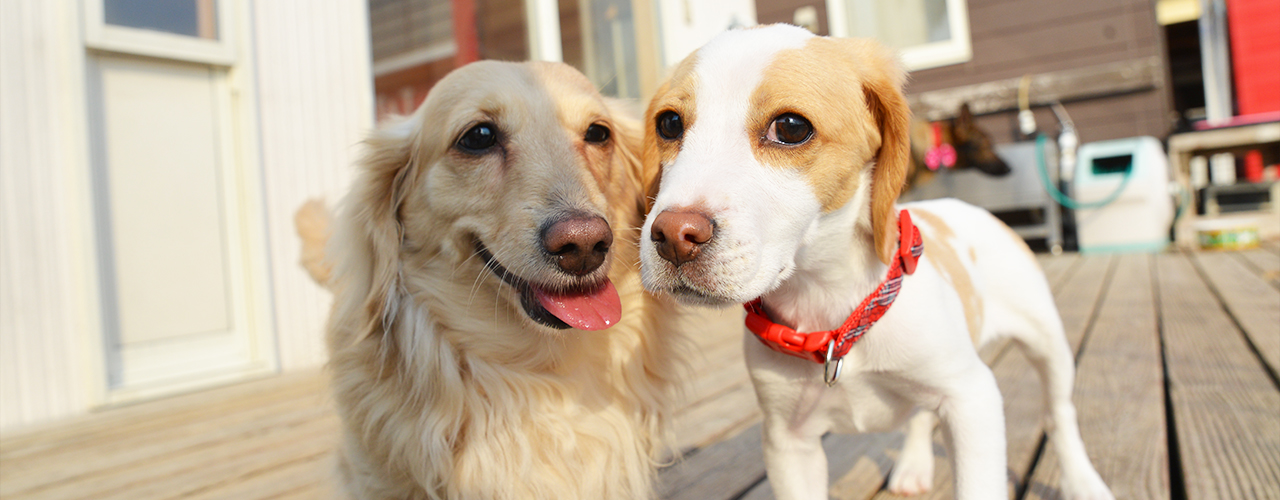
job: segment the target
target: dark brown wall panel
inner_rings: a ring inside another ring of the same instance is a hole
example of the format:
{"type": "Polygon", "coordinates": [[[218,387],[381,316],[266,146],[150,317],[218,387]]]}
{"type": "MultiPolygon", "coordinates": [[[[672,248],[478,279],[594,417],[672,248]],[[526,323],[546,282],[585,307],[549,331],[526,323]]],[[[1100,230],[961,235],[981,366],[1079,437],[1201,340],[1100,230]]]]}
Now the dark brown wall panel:
{"type": "MultiPolygon", "coordinates": [[[[1156,21],[1154,2],[1149,0],[969,0],[968,6],[973,56],[968,62],[912,72],[908,93],[919,93],[1019,77],[1023,75],[1062,71],[1108,63],[1143,59],[1155,56],[1165,60],[1163,36],[1156,21]]],[[[1162,138],[1172,129],[1170,92],[1167,83],[1152,90],[1110,97],[1065,103],[1085,141],[1090,141],[1150,134],[1162,138]]],[[[1014,112],[1003,112],[979,118],[998,142],[1010,142],[1014,136],[1014,112]]],[[[1055,132],[1057,123],[1048,109],[1037,109],[1038,124],[1055,132]]]]}
{"type": "Polygon", "coordinates": [[[829,33],[825,0],[757,0],[755,5],[757,22],[761,24],[783,23],[792,24],[794,19],[794,12],[801,7],[812,6],[816,8],[818,13],[818,35],[825,35],[829,33]]]}
{"type": "Polygon", "coordinates": [[[512,61],[528,60],[529,53],[522,0],[476,0],[475,5],[481,58],[512,61]]]}

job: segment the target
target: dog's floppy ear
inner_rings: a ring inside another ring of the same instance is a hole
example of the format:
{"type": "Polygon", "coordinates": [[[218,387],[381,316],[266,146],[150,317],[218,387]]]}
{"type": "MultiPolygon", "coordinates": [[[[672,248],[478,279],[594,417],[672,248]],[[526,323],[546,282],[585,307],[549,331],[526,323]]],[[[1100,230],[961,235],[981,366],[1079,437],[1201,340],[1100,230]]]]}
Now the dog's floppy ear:
{"type": "Polygon", "coordinates": [[[403,237],[403,230],[398,211],[404,199],[406,178],[411,173],[417,134],[412,121],[378,131],[365,141],[366,150],[351,192],[345,202],[333,244],[339,246],[331,253],[339,257],[338,274],[340,292],[345,299],[338,307],[359,308],[364,311],[346,311],[343,317],[360,318],[359,324],[351,325],[355,330],[353,338],[347,340],[352,343],[389,331],[399,307],[401,262],[400,249],[403,237]]]}
{"type": "Polygon", "coordinates": [[[882,262],[890,264],[895,254],[898,237],[897,214],[893,208],[903,188],[910,165],[910,148],[909,131],[911,112],[902,90],[906,77],[905,71],[890,50],[874,43],[865,43],[861,52],[865,58],[866,71],[862,82],[866,100],[881,136],[881,142],[872,176],[871,201],[871,222],[877,254],[882,262]]]}

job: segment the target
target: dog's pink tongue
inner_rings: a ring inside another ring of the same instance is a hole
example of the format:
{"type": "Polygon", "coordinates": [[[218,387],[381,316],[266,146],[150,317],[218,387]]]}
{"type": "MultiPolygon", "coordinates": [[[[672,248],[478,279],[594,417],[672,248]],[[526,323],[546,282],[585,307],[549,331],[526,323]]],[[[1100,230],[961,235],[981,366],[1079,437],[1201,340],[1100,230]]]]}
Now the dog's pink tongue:
{"type": "Polygon", "coordinates": [[[602,286],[588,292],[573,294],[556,294],[534,287],[535,296],[541,305],[554,315],[572,327],[583,330],[601,330],[613,326],[620,320],[621,312],[620,298],[613,284],[607,280],[602,286]]]}

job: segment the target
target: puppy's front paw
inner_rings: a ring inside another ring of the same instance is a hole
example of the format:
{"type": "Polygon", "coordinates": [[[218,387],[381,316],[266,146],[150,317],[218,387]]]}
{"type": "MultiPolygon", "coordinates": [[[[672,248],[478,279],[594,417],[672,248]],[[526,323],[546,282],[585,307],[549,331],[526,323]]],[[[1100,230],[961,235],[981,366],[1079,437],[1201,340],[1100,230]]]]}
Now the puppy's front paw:
{"type": "Polygon", "coordinates": [[[910,496],[930,492],[933,486],[934,460],[932,453],[914,453],[908,448],[898,460],[891,471],[887,486],[888,491],[896,495],[910,496]]]}

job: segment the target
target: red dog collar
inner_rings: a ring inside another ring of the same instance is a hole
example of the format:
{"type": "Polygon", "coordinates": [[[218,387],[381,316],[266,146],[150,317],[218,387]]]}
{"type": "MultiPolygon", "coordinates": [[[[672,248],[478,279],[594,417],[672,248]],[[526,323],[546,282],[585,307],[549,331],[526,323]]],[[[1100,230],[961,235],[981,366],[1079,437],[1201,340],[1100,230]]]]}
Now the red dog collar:
{"type": "MultiPolygon", "coordinates": [[[[918,228],[912,223],[910,215],[905,209],[899,213],[899,233],[898,258],[893,260],[887,275],[874,292],[865,298],[840,327],[834,330],[808,333],[797,332],[793,329],[773,322],[766,317],[760,297],[744,305],[747,312],[745,324],[765,345],[776,351],[820,363],[828,363],[833,360],[840,360],[865,333],[884,315],[895,300],[902,284],[904,274],[912,274],[923,251],[923,243],[918,228]]],[[[830,386],[838,375],[838,366],[835,378],[827,373],[826,378],[830,386]]]]}

